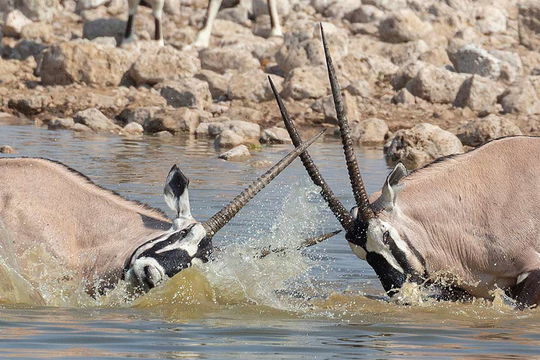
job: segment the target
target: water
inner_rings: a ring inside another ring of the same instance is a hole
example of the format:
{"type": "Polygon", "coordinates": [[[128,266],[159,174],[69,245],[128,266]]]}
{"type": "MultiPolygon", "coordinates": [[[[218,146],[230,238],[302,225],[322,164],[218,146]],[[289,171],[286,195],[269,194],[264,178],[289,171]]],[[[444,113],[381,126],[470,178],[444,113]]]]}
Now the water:
{"type": "MultiPolygon", "coordinates": [[[[404,306],[387,301],[375,275],[368,265],[354,257],[341,234],[315,247],[302,252],[294,251],[257,260],[252,256],[267,245],[293,247],[304,238],[340,228],[333,218],[297,161],[265,189],[214,238],[214,244],[220,248],[215,261],[180,273],[164,285],[133,301],[126,301],[121,287],[104,297],[93,300],[79,289],[76,282],[62,281],[63,269],[37,245],[30,253],[36,263],[35,278],[25,278],[8,268],[9,258],[4,258],[0,273],[0,358],[232,358],[386,359],[409,358],[448,359],[460,358],[495,359],[540,358],[539,310],[515,311],[496,298],[495,302],[477,301],[470,303],[436,303],[419,298],[417,289],[408,289],[413,306],[404,306]]],[[[190,198],[194,216],[201,221],[211,216],[269,166],[255,166],[262,161],[277,162],[291,146],[272,146],[255,153],[251,161],[239,163],[217,160],[217,152],[207,141],[189,137],[162,139],[147,137],[133,139],[104,135],[81,136],[67,131],[49,131],[28,126],[5,125],[0,127],[0,144],[15,146],[21,156],[36,156],[55,159],[84,173],[99,185],[116,191],[124,196],[166,210],[161,194],[165,177],[173,163],[177,163],[191,180],[190,198]]],[[[328,139],[314,145],[310,151],[329,183],[348,208],[353,202],[339,143],[328,139]]],[[[388,171],[380,150],[358,149],[357,153],[369,192],[378,190],[388,171]]]]}

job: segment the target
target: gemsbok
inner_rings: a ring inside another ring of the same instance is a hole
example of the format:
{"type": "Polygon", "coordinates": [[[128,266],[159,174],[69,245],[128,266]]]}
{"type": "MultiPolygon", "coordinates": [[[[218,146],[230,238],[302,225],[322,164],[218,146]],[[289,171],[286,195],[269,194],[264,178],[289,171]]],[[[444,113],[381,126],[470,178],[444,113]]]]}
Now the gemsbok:
{"type": "MultiPolygon", "coordinates": [[[[134,40],[134,34],[133,29],[134,21],[138,6],[140,5],[152,8],[152,14],[154,18],[155,34],[154,39],[162,45],[164,44],[162,29],[162,23],[161,25],[164,4],[165,0],[128,0],[129,10],[125,33],[122,43],[127,43],[134,40]]],[[[209,0],[206,18],[204,26],[198,33],[196,40],[192,45],[199,48],[205,48],[209,46],[210,39],[214,21],[217,15],[223,0],[209,0]]],[[[267,0],[271,23],[271,28],[270,37],[278,37],[283,36],[283,34],[279,19],[276,0],[267,0]]]]}
{"type": "MultiPolygon", "coordinates": [[[[473,297],[492,298],[492,291],[499,287],[514,301],[517,307],[536,307],[540,302],[540,163],[537,158],[540,154],[540,137],[521,136],[497,139],[464,154],[447,156],[409,174],[402,164],[396,165],[386,179],[380,191],[368,196],[359,169],[353,146],[340,88],[322,27],[321,33],[331,87],[350,181],[356,205],[349,214],[322,177],[307,151],[301,154],[301,159],[313,182],[321,188],[321,194],[346,232],[346,238],[354,254],[367,262],[374,270],[388,296],[396,295],[405,282],[413,282],[437,291],[437,298],[444,300],[469,299],[473,297]]],[[[301,146],[302,141],[280,97],[270,80],[281,114],[294,145],[301,146]]]]}
{"type": "MultiPolygon", "coordinates": [[[[88,294],[95,295],[115,286],[122,277],[137,292],[147,291],[182,270],[194,264],[207,261],[212,249],[212,237],[225,225],[261,190],[322,134],[322,131],[304,145],[293,150],[237,196],[225,207],[205,222],[199,222],[191,216],[188,188],[189,181],[176,165],[172,167],[167,177],[164,189],[164,197],[167,204],[175,213],[175,218],[171,221],[160,211],[139,203],[127,200],[112,192],[99,187],[84,175],[60,163],[40,158],[0,158],[0,226],[1,234],[9,234],[0,238],[0,249],[10,248],[15,261],[26,251],[37,244],[41,245],[72,273],[85,284],[88,294]]],[[[305,242],[304,246],[310,246],[335,234],[331,233],[305,242]]]]}

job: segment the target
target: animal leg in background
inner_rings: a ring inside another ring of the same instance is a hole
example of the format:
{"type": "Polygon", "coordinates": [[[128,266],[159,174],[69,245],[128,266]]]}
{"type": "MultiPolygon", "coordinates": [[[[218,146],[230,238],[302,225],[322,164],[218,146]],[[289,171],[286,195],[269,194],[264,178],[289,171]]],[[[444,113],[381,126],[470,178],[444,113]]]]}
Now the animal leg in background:
{"type": "Polygon", "coordinates": [[[280,24],[279,17],[277,9],[277,0],[268,0],[267,5],[268,3],[268,9],[271,21],[271,28],[270,37],[282,37],[283,35],[282,29],[280,24]]]}
{"type": "Polygon", "coordinates": [[[162,28],[162,16],[164,4],[164,0],[128,0],[129,12],[124,38],[121,44],[125,44],[134,41],[134,33],[133,28],[138,6],[141,5],[153,8],[152,9],[152,14],[154,18],[155,30],[155,34],[154,38],[162,47],[164,44],[162,28]]]}

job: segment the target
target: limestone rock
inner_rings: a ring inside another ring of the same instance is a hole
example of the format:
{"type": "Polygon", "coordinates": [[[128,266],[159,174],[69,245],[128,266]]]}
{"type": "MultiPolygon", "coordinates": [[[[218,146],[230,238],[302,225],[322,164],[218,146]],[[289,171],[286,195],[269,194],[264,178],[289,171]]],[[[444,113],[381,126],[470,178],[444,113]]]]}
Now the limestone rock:
{"type": "Polygon", "coordinates": [[[125,125],[134,122],[143,125],[149,121],[159,112],[160,112],[161,108],[156,106],[147,106],[149,107],[144,107],[126,108],[116,117],[120,124],[125,125]]]}
{"type": "Polygon", "coordinates": [[[382,40],[388,42],[395,43],[404,42],[422,39],[426,35],[431,32],[431,26],[428,22],[423,22],[411,9],[402,9],[392,14],[380,22],[379,27],[379,33],[382,40]]]}
{"type": "Polygon", "coordinates": [[[476,25],[479,30],[484,34],[488,35],[503,32],[505,32],[507,27],[507,21],[506,16],[502,10],[492,5],[488,6],[482,6],[476,9],[476,25]]]}
{"type": "Polygon", "coordinates": [[[198,79],[204,81],[208,83],[209,89],[213,99],[223,99],[227,97],[229,90],[229,84],[230,78],[234,76],[233,74],[229,73],[223,75],[215,72],[211,70],[202,69],[194,76],[198,79]]]}
{"type": "Polygon", "coordinates": [[[72,41],[53,45],[44,52],[43,59],[41,65],[41,77],[44,85],[66,85],[74,83],[83,83],[89,85],[112,86],[117,86],[121,83],[125,73],[129,68],[131,64],[130,58],[132,57],[126,50],[115,48],[113,49],[86,41],[72,41]]]}
{"type": "MultiPolygon", "coordinates": [[[[314,26],[311,22],[301,23],[297,24],[284,35],[284,42],[275,56],[279,67],[284,73],[288,73],[293,69],[297,67],[325,65],[323,48],[320,38],[320,28],[318,24],[314,26]]],[[[325,34],[333,59],[336,63],[348,53],[348,35],[346,31],[330,23],[323,23],[325,34]]]]}
{"type": "Polygon", "coordinates": [[[326,95],[329,87],[326,71],[322,66],[306,66],[304,67],[299,67],[292,70],[288,75],[284,83],[283,96],[286,98],[291,98],[297,100],[312,98],[319,98],[326,95]]]}
{"type": "Polygon", "coordinates": [[[376,7],[371,5],[363,5],[352,11],[348,13],[346,17],[351,23],[369,23],[378,20],[382,19],[384,16],[384,12],[380,10],[376,7]]]}
{"type": "Polygon", "coordinates": [[[73,131],[81,133],[93,133],[94,131],[89,127],[81,123],[75,123],[73,127],[70,129],[73,131]]]}
{"type": "Polygon", "coordinates": [[[143,124],[145,131],[149,133],[154,133],[162,131],[167,131],[173,133],[183,132],[190,133],[194,133],[199,125],[200,120],[203,115],[201,111],[197,109],[184,108],[180,108],[170,111],[166,111],[157,113],[143,124]]]}
{"type": "Polygon", "coordinates": [[[201,65],[195,53],[188,51],[179,51],[169,46],[159,47],[160,48],[150,47],[143,52],[133,64],[129,70],[129,77],[139,86],[144,84],[149,85],[154,85],[167,80],[173,80],[191,77],[200,70],[201,65]]]}
{"type": "Polygon", "coordinates": [[[178,108],[179,107],[195,107],[202,109],[208,106],[212,101],[212,97],[209,88],[208,83],[195,78],[184,78],[186,79],[170,80],[160,83],[157,87],[161,95],[166,100],[168,105],[178,108]]]}
{"type": "Polygon", "coordinates": [[[428,65],[424,62],[420,61],[413,61],[405,64],[401,66],[396,73],[392,75],[391,82],[392,85],[395,90],[399,90],[405,87],[409,81],[416,77],[419,71],[428,65]]]}
{"type": "Polygon", "coordinates": [[[421,123],[410,129],[402,130],[398,130],[384,148],[385,155],[387,159],[393,162],[401,162],[409,169],[413,169],[423,166],[440,157],[462,152],[463,148],[459,139],[453,134],[434,125],[426,123],[421,123]]]}
{"type": "Polygon", "coordinates": [[[16,9],[10,12],[6,15],[4,19],[3,32],[6,36],[19,37],[21,34],[23,28],[27,25],[33,22],[25,16],[22,12],[16,9]]]}
{"type": "Polygon", "coordinates": [[[384,144],[388,136],[389,130],[388,126],[384,120],[376,118],[370,118],[357,122],[351,122],[351,135],[352,139],[363,145],[377,145],[384,144]]]}
{"type": "Polygon", "coordinates": [[[503,93],[504,89],[494,81],[475,75],[465,80],[459,90],[454,102],[454,106],[461,107],[467,106],[474,111],[489,111],[493,110],[499,96],[503,93]]]}
{"type": "Polygon", "coordinates": [[[214,144],[218,147],[235,147],[245,142],[245,138],[233,131],[228,129],[226,129],[220,133],[216,138],[214,144]]]}
{"type": "Polygon", "coordinates": [[[238,120],[227,120],[220,122],[213,122],[208,125],[208,134],[211,136],[217,136],[226,130],[229,130],[236,134],[244,139],[249,139],[258,141],[261,133],[260,126],[256,124],[250,122],[238,120]]]}
{"type": "Polygon", "coordinates": [[[243,145],[240,145],[235,147],[230,150],[223,153],[219,155],[219,158],[222,159],[230,161],[234,161],[243,160],[250,157],[251,155],[247,146],[243,145]]]}
{"type": "Polygon", "coordinates": [[[540,2],[536,0],[525,0],[518,3],[518,21],[519,39],[520,43],[531,50],[538,51],[540,48],[540,2]]]}
{"type": "Polygon", "coordinates": [[[534,87],[530,80],[526,79],[507,89],[500,97],[500,102],[505,113],[540,114],[540,102],[538,96],[534,87]]]}
{"type": "Polygon", "coordinates": [[[68,129],[72,128],[75,124],[74,120],[71,118],[56,118],[51,120],[48,124],[48,129],[68,129]]]}
{"type": "MultiPolygon", "coordinates": [[[[271,100],[273,99],[273,94],[267,78],[269,76],[259,69],[255,69],[250,71],[233,76],[229,82],[228,93],[228,99],[238,99],[256,102],[261,102],[271,100]]],[[[283,79],[274,75],[273,80],[278,91],[281,91],[283,79]]]]}
{"type": "Polygon", "coordinates": [[[445,69],[430,65],[421,69],[415,77],[407,83],[407,90],[415,96],[434,103],[453,103],[460,88],[467,76],[451,72],[445,69]]]}
{"type": "Polygon", "coordinates": [[[133,134],[142,134],[144,131],[144,129],[142,125],[138,123],[134,122],[131,122],[126,125],[125,125],[123,129],[122,129],[124,133],[133,134]]]}
{"type": "Polygon", "coordinates": [[[225,73],[225,71],[231,69],[236,70],[241,73],[257,68],[259,68],[260,64],[258,60],[248,51],[239,51],[238,49],[224,48],[211,48],[201,51],[199,54],[202,68],[214,71],[221,74],[225,73]]]}
{"type": "Polygon", "coordinates": [[[392,98],[392,103],[397,104],[412,104],[416,103],[416,99],[415,96],[410,93],[406,88],[403,88],[397,92],[392,98]]]}
{"type": "Polygon", "coordinates": [[[472,146],[476,147],[494,139],[506,136],[518,135],[522,135],[521,130],[509,119],[492,114],[484,118],[475,119],[459,127],[457,132],[457,136],[464,145],[472,146]]]}
{"type": "MultiPolygon", "coordinates": [[[[255,18],[264,15],[268,14],[268,5],[267,0],[252,0],[252,13],[255,18]]],[[[286,17],[290,13],[291,7],[291,0],[276,0],[277,10],[280,17],[286,17]]]]}
{"type": "Polygon", "coordinates": [[[90,108],[85,110],[77,112],[74,116],[73,119],[75,123],[79,123],[84,125],[95,131],[104,131],[117,130],[120,128],[115,124],[96,108],[90,108]]]}
{"type": "Polygon", "coordinates": [[[8,145],[2,145],[4,146],[0,146],[0,153],[7,154],[14,154],[18,152],[12,147],[8,145]]]}
{"type": "Polygon", "coordinates": [[[278,127],[274,127],[263,130],[260,140],[261,143],[279,144],[292,143],[288,133],[286,129],[278,127]]]}
{"type": "Polygon", "coordinates": [[[15,3],[17,9],[21,11],[24,15],[33,20],[38,21],[42,21],[49,22],[57,12],[59,9],[59,0],[17,0],[15,3]]]}

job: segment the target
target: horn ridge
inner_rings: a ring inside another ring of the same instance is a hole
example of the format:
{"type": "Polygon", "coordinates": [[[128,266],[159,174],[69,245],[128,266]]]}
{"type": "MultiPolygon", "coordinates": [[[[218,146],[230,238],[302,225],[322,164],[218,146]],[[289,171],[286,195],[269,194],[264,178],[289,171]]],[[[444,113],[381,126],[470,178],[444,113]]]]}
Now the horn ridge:
{"type": "MultiPolygon", "coordinates": [[[[314,184],[320,187],[321,189],[320,193],[344,229],[348,231],[353,228],[353,219],[341,202],[335,195],[330,187],[322,176],[318,168],[307,151],[306,151],[299,155],[302,162],[314,184]]],[[[298,147],[302,145],[302,140],[284,104],[282,99],[277,91],[273,82],[270,76],[268,76],[271,88],[273,92],[286,128],[292,141],[294,146],[298,147]]]]}
{"type": "Polygon", "coordinates": [[[370,204],[368,195],[364,185],[354,151],[350,134],[350,130],[347,119],[340,87],[329,51],[326,40],[322,24],[320,24],[321,35],[327,67],[328,75],[331,87],[339,127],[348,171],[354,197],[362,215],[362,219],[366,221],[376,216],[370,204]]]}
{"type": "Polygon", "coordinates": [[[251,184],[251,185],[234,198],[230,203],[202,224],[206,231],[208,236],[212,236],[217,232],[235,216],[253,197],[267,185],[289,165],[294,160],[322,135],[325,131],[323,130],[301,146],[293,150],[251,184]]]}

